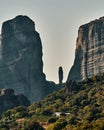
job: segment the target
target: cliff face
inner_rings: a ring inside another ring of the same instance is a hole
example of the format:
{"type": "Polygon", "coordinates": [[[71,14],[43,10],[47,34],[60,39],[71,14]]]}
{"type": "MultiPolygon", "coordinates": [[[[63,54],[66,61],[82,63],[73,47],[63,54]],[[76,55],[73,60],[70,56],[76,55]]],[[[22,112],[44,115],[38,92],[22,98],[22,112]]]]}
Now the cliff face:
{"type": "Polygon", "coordinates": [[[104,17],[103,17],[99,19],[91,22],[87,24],[83,25],[79,28],[77,42],[76,40],[76,45],[75,58],[74,63],[69,73],[68,80],[70,79],[75,80],[80,80],[88,78],[95,75],[99,75],[103,73],[104,71],[104,17]]]}
{"type": "Polygon", "coordinates": [[[47,94],[50,92],[49,84],[46,80],[45,78],[45,74],[43,72],[42,52],[42,47],[41,40],[39,35],[35,30],[35,25],[34,23],[29,17],[25,16],[17,16],[17,17],[11,20],[4,22],[2,27],[1,38],[0,57],[0,87],[1,89],[6,87],[7,88],[13,88],[16,94],[24,94],[31,102],[35,101],[40,100],[47,94]],[[48,89],[47,87],[48,85],[48,89]]]}

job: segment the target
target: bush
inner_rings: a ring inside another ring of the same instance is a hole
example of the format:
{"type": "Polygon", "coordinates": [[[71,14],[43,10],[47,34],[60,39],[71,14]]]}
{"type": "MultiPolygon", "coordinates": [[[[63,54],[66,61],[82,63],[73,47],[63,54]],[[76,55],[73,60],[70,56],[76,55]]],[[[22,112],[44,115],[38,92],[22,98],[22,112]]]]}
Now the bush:
{"type": "Polygon", "coordinates": [[[62,130],[67,124],[67,122],[65,121],[63,122],[56,122],[53,127],[53,130],[62,130]]]}
{"type": "Polygon", "coordinates": [[[76,116],[72,115],[69,119],[68,123],[72,125],[76,125],[77,121],[77,120],[76,116]]]}
{"type": "Polygon", "coordinates": [[[49,116],[53,114],[52,113],[51,110],[46,110],[48,109],[44,110],[40,113],[45,116],[49,116]]]}
{"type": "Polygon", "coordinates": [[[40,124],[33,119],[29,119],[31,120],[26,120],[24,123],[24,130],[43,130],[45,129],[41,126],[40,125],[40,124]]]}
{"type": "Polygon", "coordinates": [[[54,117],[50,118],[49,118],[47,122],[48,124],[53,123],[55,123],[57,120],[57,118],[52,118],[54,117]]]}

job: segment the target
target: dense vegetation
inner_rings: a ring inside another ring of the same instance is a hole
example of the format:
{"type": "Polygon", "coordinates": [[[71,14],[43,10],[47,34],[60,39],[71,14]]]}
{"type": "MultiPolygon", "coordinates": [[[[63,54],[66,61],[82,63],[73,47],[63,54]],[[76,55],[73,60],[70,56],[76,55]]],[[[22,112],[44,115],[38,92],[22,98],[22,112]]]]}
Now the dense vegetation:
{"type": "Polygon", "coordinates": [[[70,93],[70,92],[66,94],[66,91],[64,87],[60,90],[51,94],[44,98],[44,100],[33,104],[27,108],[21,106],[7,111],[2,114],[0,118],[0,130],[9,130],[11,127],[11,130],[45,130],[43,129],[50,130],[103,130],[104,128],[104,75],[102,76],[95,76],[90,79],[86,81],[78,82],[77,84],[78,90],[70,93]],[[61,117],[57,117],[53,114],[56,112],[62,112],[61,117]],[[65,113],[70,113],[70,114],[66,116],[65,113]]]}

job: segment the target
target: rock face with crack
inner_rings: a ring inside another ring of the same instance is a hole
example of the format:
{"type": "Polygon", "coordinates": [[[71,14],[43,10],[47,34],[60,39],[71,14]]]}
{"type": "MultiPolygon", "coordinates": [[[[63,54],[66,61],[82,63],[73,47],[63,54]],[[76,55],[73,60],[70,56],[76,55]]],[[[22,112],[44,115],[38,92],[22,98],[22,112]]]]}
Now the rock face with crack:
{"type": "Polygon", "coordinates": [[[93,21],[87,24],[83,25],[79,28],[77,42],[76,40],[76,45],[75,58],[74,63],[69,73],[68,80],[80,80],[88,78],[95,75],[99,75],[103,73],[104,71],[104,17],[101,17],[100,19],[93,21]]]}
{"type": "Polygon", "coordinates": [[[40,34],[35,31],[35,24],[29,17],[20,15],[11,20],[7,21],[3,23],[2,28],[0,39],[1,44],[0,49],[0,89],[5,88],[13,88],[16,94],[23,94],[32,102],[40,100],[52,90],[50,83],[46,81],[45,76],[45,75],[43,72],[42,52],[42,45],[41,40],[39,35],[40,34]]]}

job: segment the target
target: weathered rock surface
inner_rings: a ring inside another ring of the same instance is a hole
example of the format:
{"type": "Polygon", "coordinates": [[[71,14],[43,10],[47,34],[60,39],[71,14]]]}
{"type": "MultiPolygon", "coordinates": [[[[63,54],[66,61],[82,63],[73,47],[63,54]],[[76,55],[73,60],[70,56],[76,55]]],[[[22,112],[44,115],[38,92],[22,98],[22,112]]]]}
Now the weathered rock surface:
{"type": "Polygon", "coordinates": [[[29,17],[20,15],[11,20],[4,22],[2,26],[1,37],[0,35],[1,41],[0,39],[1,44],[0,49],[0,89],[5,88],[13,88],[16,94],[23,94],[32,102],[40,100],[46,95],[51,92],[52,92],[52,88],[53,90],[51,83],[46,81],[45,76],[45,75],[43,72],[42,52],[42,45],[41,40],[39,35],[40,34],[35,31],[35,24],[29,17]]]}
{"type": "Polygon", "coordinates": [[[2,113],[2,112],[12,108],[14,107],[21,106],[26,106],[26,107],[30,105],[30,102],[23,94],[19,95],[14,95],[14,91],[15,90],[11,89],[7,88],[9,89],[4,89],[1,91],[0,98],[0,113],[2,113]]]}
{"type": "Polygon", "coordinates": [[[77,91],[78,89],[77,85],[75,81],[69,80],[71,81],[67,81],[65,85],[66,93],[69,94],[67,93],[72,93],[73,91],[77,91]]]}
{"type": "Polygon", "coordinates": [[[74,63],[69,73],[68,80],[80,80],[88,78],[95,75],[99,75],[103,73],[104,71],[104,17],[101,17],[100,19],[93,21],[87,24],[83,25],[79,28],[77,42],[76,40],[76,45],[75,58],[74,63]]]}

